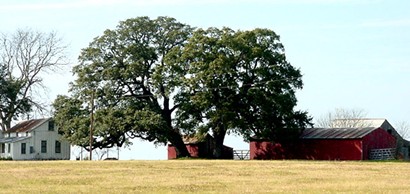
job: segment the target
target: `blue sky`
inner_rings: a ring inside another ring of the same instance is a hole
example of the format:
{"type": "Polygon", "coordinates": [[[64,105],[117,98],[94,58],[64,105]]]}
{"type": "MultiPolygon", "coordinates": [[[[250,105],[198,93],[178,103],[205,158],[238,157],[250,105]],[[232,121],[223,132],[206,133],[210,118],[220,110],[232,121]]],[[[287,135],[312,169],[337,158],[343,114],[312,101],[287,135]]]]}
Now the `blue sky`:
{"type": "MultiPolygon", "coordinates": [[[[46,32],[57,31],[69,46],[67,51],[71,64],[75,65],[81,48],[85,48],[94,37],[101,35],[105,29],[113,29],[119,21],[138,16],[148,16],[152,18],[159,16],[175,17],[178,21],[202,28],[226,26],[235,29],[247,30],[258,27],[271,29],[280,35],[289,61],[303,72],[304,88],[296,94],[299,101],[298,108],[308,111],[312,116],[317,117],[336,108],[356,108],[365,110],[369,117],[385,118],[393,123],[410,120],[410,90],[408,86],[410,69],[410,1],[402,0],[256,0],[103,0],[78,0],[62,1],[40,0],[34,1],[22,0],[18,1],[4,0],[0,2],[0,32],[12,32],[18,28],[30,28],[46,32]]],[[[120,159],[166,159],[166,147],[156,148],[151,144],[137,140],[130,149],[122,149],[120,159]]],[[[68,67],[64,72],[47,76],[45,84],[49,87],[49,100],[53,101],[57,94],[67,94],[68,82],[74,79],[68,67]]],[[[247,149],[248,145],[242,142],[241,138],[229,136],[225,143],[237,149],[247,149]]]]}

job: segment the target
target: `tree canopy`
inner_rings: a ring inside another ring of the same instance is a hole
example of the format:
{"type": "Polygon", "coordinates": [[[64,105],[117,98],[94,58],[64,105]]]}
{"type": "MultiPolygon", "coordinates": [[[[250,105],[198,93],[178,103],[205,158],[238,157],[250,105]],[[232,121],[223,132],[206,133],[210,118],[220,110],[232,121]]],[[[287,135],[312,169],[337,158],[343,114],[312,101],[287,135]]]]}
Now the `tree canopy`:
{"type": "Polygon", "coordinates": [[[253,135],[277,141],[280,135],[278,131],[285,130],[302,129],[311,123],[307,112],[294,110],[296,103],[295,91],[303,87],[301,72],[286,61],[283,45],[279,42],[279,36],[269,29],[257,29],[246,31],[237,31],[227,28],[195,29],[168,17],[159,17],[153,20],[145,16],[122,21],[115,30],[106,30],[103,35],[94,39],[87,48],[83,49],[79,58],[80,63],[72,69],[78,77],[71,86],[71,96],[60,96],[54,103],[56,122],[66,137],[86,148],[90,122],[89,116],[91,112],[90,104],[91,94],[95,95],[95,140],[93,146],[100,148],[114,146],[121,146],[131,138],[137,137],[156,143],[171,143],[176,147],[178,157],[190,156],[183,142],[183,135],[198,133],[202,134],[211,132],[215,140],[214,158],[220,158],[224,139],[227,133],[237,133],[248,139],[253,135]]]}
{"type": "MultiPolygon", "coordinates": [[[[122,137],[137,137],[157,143],[164,143],[171,142],[176,146],[180,156],[190,156],[183,143],[180,130],[173,121],[173,114],[179,105],[171,103],[173,93],[179,86],[179,78],[184,74],[184,70],[173,64],[166,63],[164,59],[168,52],[175,47],[183,46],[191,34],[192,30],[190,26],[177,22],[174,18],[160,17],[152,20],[147,17],[139,17],[120,22],[115,30],[106,30],[103,35],[94,39],[87,48],[83,49],[79,59],[81,63],[73,68],[74,72],[78,77],[71,87],[72,96],[59,98],[63,101],[55,104],[57,118],[59,113],[64,110],[65,104],[73,100],[79,100],[83,103],[76,104],[77,109],[87,103],[91,92],[96,92],[96,128],[105,132],[105,136],[101,137],[96,133],[95,146],[100,147],[108,146],[109,141],[98,145],[104,137],[117,138],[111,134],[118,129],[122,137]],[[102,124],[98,121],[106,121],[105,117],[112,115],[112,120],[119,119],[118,122],[111,123],[112,128],[102,124]]],[[[82,131],[87,131],[88,127],[84,125],[81,130],[65,126],[63,120],[57,120],[57,123],[69,138],[79,136],[83,138],[88,137],[82,131]]],[[[65,118],[76,120],[75,113],[65,118]]],[[[118,140],[117,145],[122,145],[118,140]]]]}
{"type": "Polygon", "coordinates": [[[220,158],[222,151],[224,138],[227,133],[231,132],[239,134],[248,140],[252,136],[278,141],[280,137],[280,130],[302,129],[310,124],[311,118],[304,111],[293,111],[296,104],[295,89],[302,89],[302,83],[300,70],[293,67],[286,61],[283,46],[279,41],[279,37],[270,29],[257,29],[246,31],[237,31],[227,28],[220,29],[210,28],[205,30],[201,29],[196,30],[189,42],[183,49],[181,57],[172,57],[180,62],[180,66],[189,67],[180,93],[185,99],[181,102],[187,102],[180,109],[181,115],[194,115],[199,123],[202,132],[212,131],[215,141],[216,148],[214,152],[214,158],[220,158]]]}

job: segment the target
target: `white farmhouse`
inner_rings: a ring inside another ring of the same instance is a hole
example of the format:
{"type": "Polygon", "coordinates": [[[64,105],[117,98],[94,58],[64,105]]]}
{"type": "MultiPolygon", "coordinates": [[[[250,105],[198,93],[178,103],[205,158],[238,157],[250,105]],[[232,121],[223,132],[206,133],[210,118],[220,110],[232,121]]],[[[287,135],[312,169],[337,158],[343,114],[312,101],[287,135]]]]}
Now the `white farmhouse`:
{"type": "Polygon", "coordinates": [[[69,142],[63,139],[54,125],[54,121],[50,118],[45,118],[43,119],[37,119],[20,122],[8,130],[0,134],[0,158],[10,158],[14,160],[70,160],[70,146],[69,142]]]}

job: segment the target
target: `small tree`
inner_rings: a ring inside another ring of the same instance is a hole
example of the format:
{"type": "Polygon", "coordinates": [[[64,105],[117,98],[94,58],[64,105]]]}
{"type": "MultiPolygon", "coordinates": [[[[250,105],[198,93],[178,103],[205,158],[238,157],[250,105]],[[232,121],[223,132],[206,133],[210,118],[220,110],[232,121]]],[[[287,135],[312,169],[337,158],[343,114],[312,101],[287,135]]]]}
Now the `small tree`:
{"type": "Polygon", "coordinates": [[[395,126],[396,131],[401,135],[401,137],[407,140],[409,140],[410,138],[410,125],[409,123],[405,121],[403,121],[396,123],[395,126]]]}
{"type": "Polygon", "coordinates": [[[28,29],[26,30],[18,30],[12,34],[1,34],[0,37],[0,101],[0,112],[1,130],[6,130],[10,128],[12,120],[18,118],[24,114],[27,114],[34,110],[45,111],[45,104],[40,101],[34,94],[38,94],[39,91],[45,89],[41,75],[44,73],[54,72],[61,66],[66,65],[66,57],[64,53],[66,46],[62,45],[62,41],[55,32],[49,33],[36,32],[28,29]]]}

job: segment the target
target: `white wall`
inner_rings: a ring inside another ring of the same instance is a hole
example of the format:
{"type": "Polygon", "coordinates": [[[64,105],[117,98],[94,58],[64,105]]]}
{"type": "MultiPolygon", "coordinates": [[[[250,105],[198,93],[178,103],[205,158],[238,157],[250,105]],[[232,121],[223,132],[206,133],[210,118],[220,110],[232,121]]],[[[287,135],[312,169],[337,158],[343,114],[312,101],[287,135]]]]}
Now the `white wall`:
{"type": "Polygon", "coordinates": [[[48,121],[40,125],[35,130],[31,131],[29,135],[31,138],[12,143],[11,149],[12,155],[13,160],[26,160],[37,159],[42,160],[42,159],[46,160],[59,159],[70,160],[70,145],[67,141],[62,139],[58,132],[57,128],[54,129],[54,131],[48,131],[48,121]],[[61,152],[56,154],[55,150],[55,144],[56,140],[61,141],[61,152]],[[41,153],[41,142],[46,140],[47,145],[46,153],[41,153]],[[26,154],[21,154],[21,144],[26,142],[26,154]],[[34,152],[30,154],[30,146],[33,146],[34,152]]]}

